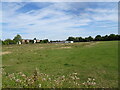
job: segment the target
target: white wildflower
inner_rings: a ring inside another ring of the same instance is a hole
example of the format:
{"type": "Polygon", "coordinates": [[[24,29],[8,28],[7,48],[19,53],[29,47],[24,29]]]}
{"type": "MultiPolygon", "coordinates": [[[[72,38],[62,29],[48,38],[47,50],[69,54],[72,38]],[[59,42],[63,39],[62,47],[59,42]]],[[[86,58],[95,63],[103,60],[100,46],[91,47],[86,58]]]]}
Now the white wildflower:
{"type": "Polygon", "coordinates": [[[40,89],[41,85],[40,83],[38,87],[39,87],[40,89]]]}
{"type": "Polygon", "coordinates": [[[27,75],[23,74],[20,76],[24,77],[27,75]]]}
{"type": "Polygon", "coordinates": [[[91,79],[92,78],[88,78],[89,82],[91,79]]]}

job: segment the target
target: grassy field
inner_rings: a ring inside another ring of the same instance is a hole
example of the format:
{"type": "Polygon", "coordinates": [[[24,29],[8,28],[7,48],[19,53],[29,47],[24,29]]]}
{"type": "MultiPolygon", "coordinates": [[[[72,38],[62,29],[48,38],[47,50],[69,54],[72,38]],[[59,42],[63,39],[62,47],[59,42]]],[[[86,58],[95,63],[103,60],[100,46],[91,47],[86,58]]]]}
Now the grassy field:
{"type": "MultiPolygon", "coordinates": [[[[66,44],[34,44],[14,45],[9,45],[3,46],[2,59],[3,69],[8,73],[15,73],[22,72],[29,76],[29,74],[30,76],[37,67],[41,73],[45,73],[48,75],[54,75],[55,77],[64,75],[66,76],[69,74],[73,73],[77,73],[79,78],[79,82],[82,83],[88,79],[90,77],[95,79],[96,81],[96,86],[94,87],[117,87],[118,79],[118,41],[105,41],[101,42],[85,42],[66,44]]],[[[8,78],[7,80],[3,74],[3,86],[5,87],[15,87],[13,84],[13,86],[9,83],[11,83],[11,81],[8,82],[8,78]]],[[[62,87],[66,87],[68,86],[64,86],[62,87]]]]}

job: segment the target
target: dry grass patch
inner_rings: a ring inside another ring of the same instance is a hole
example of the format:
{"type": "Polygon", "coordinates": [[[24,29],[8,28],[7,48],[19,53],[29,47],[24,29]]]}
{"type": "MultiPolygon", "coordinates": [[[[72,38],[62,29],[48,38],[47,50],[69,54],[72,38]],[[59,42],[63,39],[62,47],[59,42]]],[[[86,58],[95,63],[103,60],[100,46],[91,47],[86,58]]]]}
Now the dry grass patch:
{"type": "Polygon", "coordinates": [[[6,52],[0,52],[0,55],[10,54],[12,52],[8,51],[4,51],[6,52]]]}
{"type": "Polygon", "coordinates": [[[57,49],[69,49],[73,47],[60,47],[58,48],[54,48],[57,49]]]}
{"type": "Polygon", "coordinates": [[[99,43],[100,42],[94,42],[90,43],[84,46],[88,47],[91,47],[99,43]]]}
{"type": "Polygon", "coordinates": [[[44,47],[38,47],[41,49],[46,48],[44,47]]]}
{"type": "Polygon", "coordinates": [[[8,48],[14,48],[12,47],[5,47],[8,48]]]}
{"type": "Polygon", "coordinates": [[[61,49],[63,49],[66,48],[64,49],[70,48],[72,47],[61,47],[61,49]]]}
{"type": "Polygon", "coordinates": [[[73,47],[68,46],[70,47],[53,47],[50,49],[69,49],[73,47]]]}

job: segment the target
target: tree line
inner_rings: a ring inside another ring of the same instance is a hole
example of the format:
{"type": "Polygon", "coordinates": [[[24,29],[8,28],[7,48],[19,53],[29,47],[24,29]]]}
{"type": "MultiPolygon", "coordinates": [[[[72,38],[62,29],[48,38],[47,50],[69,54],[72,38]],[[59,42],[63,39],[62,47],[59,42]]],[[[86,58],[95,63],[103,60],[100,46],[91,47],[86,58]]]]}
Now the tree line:
{"type": "MultiPolygon", "coordinates": [[[[95,36],[95,38],[94,38],[91,36],[83,38],[81,37],[67,37],[69,38],[65,41],[69,41],[80,42],[84,42],[97,41],[107,41],[120,40],[120,35],[119,35],[112,34],[103,36],[99,35],[95,36]]],[[[12,39],[8,39],[4,40],[5,41],[0,40],[0,44],[5,45],[13,44],[17,44],[19,42],[17,41],[22,41],[22,38],[19,34],[15,36],[13,40],[12,39]]],[[[47,39],[43,40],[39,43],[47,43],[50,41],[47,39]]],[[[35,37],[33,40],[36,39],[35,37]]],[[[58,41],[58,40],[57,39],[57,41],[58,41]]]]}
{"type": "MultiPolygon", "coordinates": [[[[9,39],[3,40],[5,41],[0,40],[0,44],[5,45],[14,44],[18,44],[19,41],[22,42],[22,37],[18,34],[13,38],[15,39],[9,39]]],[[[49,42],[48,39],[44,39],[43,41],[42,39],[40,43],[48,43],[49,42]]],[[[33,40],[37,40],[35,37],[33,40]]],[[[34,41],[30,42],[30,43],[34,43],[32,42],[34,41]]]]}
{"type": "Polygon", "coordinates": [[[3,41],[1,41],[2,43],[2,45],[6,45],[13,44],[17,44],[19,40],[20,42],[22,39],[22,38],[19,34],[15,36],[13,40],[11,39],[7,39],[3,41]]]}
{"type": "Polygon", "coordinates": [[[95,36],[95,38],[91,37],[91,36],[83,38],[81,37],[68,37],[67,41],[81,42],[85,42],[94,41],[107,41],[120,40],[120,35],[119,35],[112,34],[103,36],[99,35],[95,36]]]}

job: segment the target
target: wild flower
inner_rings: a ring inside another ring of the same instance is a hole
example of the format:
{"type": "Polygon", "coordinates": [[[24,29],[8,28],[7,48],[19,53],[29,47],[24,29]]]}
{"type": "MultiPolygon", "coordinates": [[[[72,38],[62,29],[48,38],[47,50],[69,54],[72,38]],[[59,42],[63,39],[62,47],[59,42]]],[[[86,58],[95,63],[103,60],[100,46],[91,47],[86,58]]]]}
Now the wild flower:
{"type": "Polygon", "coordinates": [[[92,78],[88,78],[89,82],[91,79],[92,78]]]}
{"type": "Polygon", "coordinates": [[[51,82],[51,78],[47,78],[50,80],[51,82]]]}
{"type": "Polygon", "coordinates": [[[16,78],[16,82],[19,82],[21,80],[17,79],[16,78]]]}
{"type": "Polygon", "coordinates": [[[80,78],[79,78],[77,73],[76,72],[68,75],[57,76],[53,75],[49,75],[42,73],[39,72],[38,69],[36,69],[33,74],[32,73],[29,77],[26,73],[25,75],[23,72],[8,74],[10,73],[1,73],[6,76],[7,79],[9,79],[15,83],[14,86],[15,84],[17,88],[18,88],[17,86],[25,88],[27,87],[28,88],[46,88],[44,87],[49,88],[60,88],[65,86],[63,85],[68,85],[66,86],[71,88],[72,86],[73,88],[76,87],[81,87],[82,84],[83,86],[88,88],[89,87],[93,87],[97,84],[96,83],[94,78],[87,78],[89,79],[85,82],[81,84],[80,82],[80,78]]]}
{"type": "Polygon", "coordinates": [[[92,80],[92,78],[88,78],[88,80],[86,82],[82,83],[86,88],[93,88],[96,84],[94,77],[92,80]]]}
{"type": "Polygon", "coordinates": [[[64,74],[62,77],[63,78],[65,78],[64,74]]]}
{"type": "Polygon", "coordinates": [[[81,79],[77,77],[76,77],[77,80],[81,79]]]}
{"type": "Polygon", "coordinates": [[[41,84],[39,84],[38,87],[41,88],[41,84]]]}
{"type": "Polygon", "coordinates": [[[26,75],[24,74],[20,75],[23,77],[26,77],[26,75]]]}
{"type": "Polygon", "coordinates": [[[47,79],[45,78],[41,79],[44,81],[47,79]]]}

